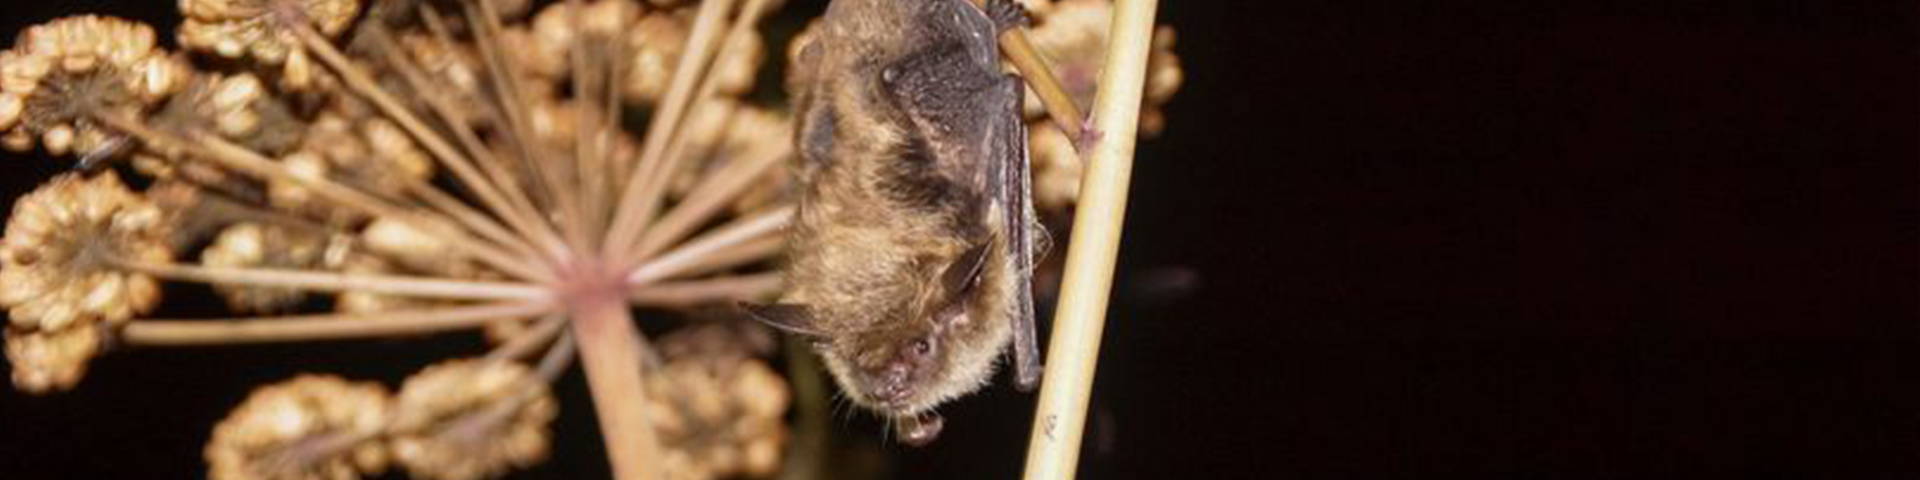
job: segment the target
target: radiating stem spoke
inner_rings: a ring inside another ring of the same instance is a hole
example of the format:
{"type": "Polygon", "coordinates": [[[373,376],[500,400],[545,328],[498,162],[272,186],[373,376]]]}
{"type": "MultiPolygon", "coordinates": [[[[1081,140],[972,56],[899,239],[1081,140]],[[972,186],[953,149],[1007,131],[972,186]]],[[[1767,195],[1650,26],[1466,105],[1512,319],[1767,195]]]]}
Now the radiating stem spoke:
{"type": "Polygon", "coordinates": [[[530,284],[384,275],[335,273],[298,270],[243,268],[221,268],[176,264],[149,264],[129,262],[115,262],[117,266],[171,280],[208,283],[290,288],[314,291],[340,292],[361,290],[393,295],[432,298],[480,300],[495,299],[545,300],[551,297],[550,289],[530,284]]]}
{"type": "Polygon", "coordinates": [[[633,288],[628,296],[630,303],[637,305],[676,308],[730,301],[752,300],[765,297],[778,291],[782,284],[781,276],[775,272],[757,274],[659,283],[633,288]]]}
{"type": "Polygon", "coordinates": [[[540,315],[555,310],[555,304],[544,301],[517,301],[464,306],[451,306],[360,314],[336,314],[297,316],[277,316],[200,320],[136,320],[128,323],[118,334],[118,339],[132,345],[169,346],[210,345],[385,337],[421,334],[478,327],[494,321],[540,315]]]}
{"type": "Polygon", "coordinates": [[[783,242],[775,234],[791,220],[792,207],[783,207],[771,211],[743,218],[690,241],[676,249],[644,263],[630,273],[626,281],[631,285],[642,285],[714,266],[713,258],[722,257],[734,260],[743,260],[741,252],[759,255],[772,255],[783,242]]]}

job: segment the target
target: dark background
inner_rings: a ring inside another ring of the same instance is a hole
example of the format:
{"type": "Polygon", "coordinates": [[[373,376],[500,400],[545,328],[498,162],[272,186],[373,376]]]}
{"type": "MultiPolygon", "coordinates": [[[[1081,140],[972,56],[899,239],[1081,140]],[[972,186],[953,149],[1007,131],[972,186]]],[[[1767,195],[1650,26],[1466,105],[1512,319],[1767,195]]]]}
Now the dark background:
{"type": "MultiPolygon", "coordinates": [[[[1545,2],[1516,8],[1472,2],[1209,1],[1163,1],[1161,21],[1176,26],[1188,81],[1168,108],[1169,130],[1140,148],[1116,302],[1106,334],[1083,478],[1914,478],[1920,475],[1920,237],[1920,97],[1916,4],[1849,7],[1826,2],[1545,2]]],[[[8,478],[191,478],[201,475],[200,450],[211,426],[253,386],[309,369],[391,382],[432,359],[474,350],[477,339],[118,352],[98,361],[77,392],[46,398],[0,392],[0,471],[8,478]]],[[[898,478],[1014,478],[1020,471],[1032,397],[999,385],[948,410],[947,435],[928,449],[893,448],[898,478]]],[[[601,478],[606,470],[578,374],[564,380],[557,460],[514,478],[601,478]]],[[[63,14],[96,11],[173,24],[173,2],[9,2],[0,32],[63,14]]],[[[43,161],[16,158],[7,164],[6,196],[17,196],[58,168],[43,161]]],[[[877,437],[877,425],[853,422],[846,434],[877,437]]],[[[787,11],[819,11],[817,1],[790,4],[787,11]]]]}

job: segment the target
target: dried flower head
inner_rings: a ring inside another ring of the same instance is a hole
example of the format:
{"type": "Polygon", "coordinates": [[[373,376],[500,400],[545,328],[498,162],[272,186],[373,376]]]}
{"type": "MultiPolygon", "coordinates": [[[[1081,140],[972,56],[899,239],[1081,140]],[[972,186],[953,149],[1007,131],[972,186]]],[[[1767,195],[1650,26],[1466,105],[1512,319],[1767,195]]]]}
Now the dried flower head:
{"type": "Polygon", "coordinates": [[[278,155],[298,144],[306,125],[294,115],[289,106],[273,95],[258,77],[247,73],[229,75],[211,73],[197,77],[153,115],[153,121],[177,130],[213,132],[255,151],[278,155]]]}
{"type": "MultiPolygon", "coordinates": [[[[374,115],[348,102],[340,102],[310,123],[298,148],[280,159],[294,174],[308,178],[334,180],[381,195],[400,196],[411,185],[426,182],[434,172],[432,159],[418,147],[405,131],[391,121],[374,115]]],[[[341,224],[356,223],[364,217],[358,212],[341,209],[338,204],[325,201],[298,182],[280,180],[268,182],[268,197],[273,206],[341,224]]]]}
{"type": "Polygon", "coordinates": [[[29,150],[37,139],[50,152],[60,156],[72,152],[91,153],[106,143],[111,134],[94,117],[99,115],[138,116],[183,85],[193,73],[183,60],[154,48],[154,30],[144,24],[114,18],[89,15],[63,18],[26,29],[12,49],[0,54],[0,131],[0,143],[15,151],[29,150]]]}
{"type": "MultiPolygon", "coordinates": [[[[1029,32],[1034,45],[1049,61],[1067,93],[1080,105],[1090,105],[1097,91],[1099,74],[1104,63],[1113,11],[1110,0],[1061,0],[1035,10],[1039,25],[1029,32]]],[[[1184,79],[1178,56],[1173,53],[1175,31],[1169,26],[1160,26],[1155,31],[1142,103],[1140,131],[1150,136],[1159,133],[1165,122],[1159,107],[1169,101],[1184,79]]],[[[1027,116],[1037,118],[1045,113],[1036,95],[1029,89],[1026,104],[1027,116]]]]}
{"type": "MultiPolygon", "coordinates": [[[[312,231],[303,231],[283,226],[257,223],[242,223],[227,227],[215,239],[212,245],[201,252],[201,264],[214,268],[264,268],[293,270],[313,268],[322,264],[330,252],[337,258],[343,255],[345,241],[330,241],[312,231]]],[[[257,312],[278,311],[298,303],[306,298],[306,292],[299,289],[238,284],[217,284],[213,287],[235,310],[257,312]]]]}
{"type": "Polygon", "coordinates": [[[94,324],[83,324],[70,328],[50,331],[15,327],[6,328],[6,357],[12,369],[11,379],[16,388],[26,393],[41,394],[71,389],[83,377],[89,360],[98,353],[100,345],[99,331],[94,324]]]}
{"type": "Polygon", "coordinates": [[[181,0],[180,8],[186,20],[177,30],[180,44],[192,50],[209,51],[226,58],[249,56],[265,65],[283,66],[283,80],[289,87],[304,88],[313,85],[317,72],[312,60],[302,46],[293,28],[304,23],[327,37],[336,36],[349,26],[360,10],[360,2],[356,0],[181,0]]]}
{"type": "Polygon", "coordinates": [[[333,376],[306,375],[258,389],[215,428],[204,453],[209,465],[209,477],[215,480],[306,479],[317,480],[351,480],[384,472],[387,460],[382,443],[375,441],[389,418],[389,399],[386,390],[378,384],[351,382],[333,376]]]}
{"type": "Polygon", "coordinates": [[[550,440],[547,428],[558,412],[546,384],[522,364],[478,359],[460,359],[436,364],[407,379],[397,400],[392,443],[395,458],[415,479],[472,480],[495,477],[513,468],[523,468],[546,458],[550,440]]]}
{"type": "Polygon", "coordinates": [[[765,476],[777,470],[787,438],[786,426],[781,420],[791,399],[785,380],[751,353],[771,346],[763,331],[745,331],[713,324],[705,327],[692,327],[662,340],[662,350],[668,360],[662,369],[648,379],[649,414],[665,448],[664,467],[669,478],[697,480],[741,476],[765,476]]]}
{"type": "Polygon", "coordinates": [[[360,235],[360,242],[370,252],[392,260],[412,271],[433,273],[455,278],[471,278],[480,274],[479,267],[453,249],[440,237],[424,232],[396,219],[382,218],[373,221],[363,229],[360,235]]]}
{"type": "Polygon", "coordinates": [[[156,279],[115,266],[121,263],[159,264],[171,261],[167,231],[160,210],[144,197],[125,188],[113,174],[102,174],[89,179],[76,174],[64,174],[17,201],[0,244],[0,306],[8,307],[13,326],[44,331],[55,331],[90,322],[120,323],[153,307],[161,297],[156,279]]]}

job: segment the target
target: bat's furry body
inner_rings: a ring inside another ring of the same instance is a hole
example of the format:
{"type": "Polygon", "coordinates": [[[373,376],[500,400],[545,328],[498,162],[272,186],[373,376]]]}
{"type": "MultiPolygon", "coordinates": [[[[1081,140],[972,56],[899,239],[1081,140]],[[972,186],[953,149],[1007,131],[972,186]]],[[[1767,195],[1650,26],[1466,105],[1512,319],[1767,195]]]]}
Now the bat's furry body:
{"type": "Polygon", "coordinates": [[[989,381],[998,357],[1014,340],[1020,385],[1030,387],[1038,375],[1030,281],[1035,242],[1046,235],[1035,224],[1029,194],[1025,127],[1019,114],[1024,84],[1000,68],[996,39],[1002,29],[1016,27],[1024,15],[1010,0],[993,0],[985,12],[964,0],[834,0],[816,39],[803,49],[791,81],[797,94],[798,216],[790,231],[786,294],[777,305],[749,307],[761,319],[814,337],[817,349],[851,401],[892,418],[914,421],[947,400],[975,391],[989,381]]]}

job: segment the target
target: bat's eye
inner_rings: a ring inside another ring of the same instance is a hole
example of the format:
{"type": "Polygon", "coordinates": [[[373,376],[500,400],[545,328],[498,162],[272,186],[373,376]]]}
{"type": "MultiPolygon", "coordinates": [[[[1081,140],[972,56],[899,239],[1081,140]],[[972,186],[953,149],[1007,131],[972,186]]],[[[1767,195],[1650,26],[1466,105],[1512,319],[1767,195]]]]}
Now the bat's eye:
{"type": "Polygon", "coordinates": [[[935,348],[934,342],[929,338],[922,338],[913,342],[910,347],[910,351],[914,356],[923,358],[931,356],[934,352],[935,348]]]}

